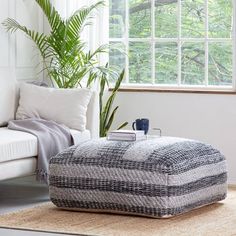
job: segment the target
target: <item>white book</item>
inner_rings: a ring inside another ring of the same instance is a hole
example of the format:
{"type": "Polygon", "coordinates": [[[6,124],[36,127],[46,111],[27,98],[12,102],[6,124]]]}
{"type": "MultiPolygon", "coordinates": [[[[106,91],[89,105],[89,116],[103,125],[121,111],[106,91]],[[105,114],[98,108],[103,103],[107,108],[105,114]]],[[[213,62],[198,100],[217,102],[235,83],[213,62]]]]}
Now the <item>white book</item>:
{"type": "Polygon", "coordinates": [[[107,138],[108,140],[127,141],[135,141],[142,140],[146,139],[146,134],[145,136],[144,131],[140,130],[115,130],[108,133],[107,138]]]}

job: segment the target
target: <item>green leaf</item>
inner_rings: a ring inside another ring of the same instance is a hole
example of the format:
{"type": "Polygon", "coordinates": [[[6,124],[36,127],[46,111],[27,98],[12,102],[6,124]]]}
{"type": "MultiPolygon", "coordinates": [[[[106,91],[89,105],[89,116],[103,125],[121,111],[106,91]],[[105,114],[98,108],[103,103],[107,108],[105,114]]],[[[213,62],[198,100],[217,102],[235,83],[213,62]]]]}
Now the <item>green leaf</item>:
{"type": "Polygon", "coordinates": [[[23,32],[28,36],[29,36],[32,41],[36,44],[40,52],[43,59],[47,58],[47,54],[45,54],[45,50],[49,48],[50,48],[50,46],[47,41],[48,38],[47,37],[44,33],[41,33],[41,34],[35,31],[31,30],[30,30],[25,26],[21,26],[16,20],[9,18],[5,19],[2,24],[7,30],[8,31],[12,33],[17,31],[18,30],[22,31],[23,32]]]}
{"type": "MultiPolygon", "coordinates": [[[[116,107],[111,111],[112,106],[117,92],[120,86],[122,81],[124,78],[125,71],[123,70],[119,76],[115,84],[115,86],[109,97],[106,102],[104,106],[102,105],[103,101],[103,96],[105,88],[105,83],[106,85],[107,79],[106,75],[105,73],[101,80],[100,83],[100,134],[102,137],[105,136],[110,129],[117,111],[118,110],[118,106],[116,107]]],[[[121,127],[125,127],[127,124],[127,122],[126,122],[122,124],[121,127]]],[[[105,66],[108,67],[108,65],[105,66]]]]}
{"type": "Polygon", "coordinates": [[[108,119],[107,123],[105,124],[105,128],[108,132],[113,122],[115,114],[116,114],[118,108],[119,108],[117,105],[112,112],[109,118],[108,119]]]}
{"type": "Polygon", "coordinates": [[[52,5],[50,1],[51,0],[35,0],[38,4],[44,13],[47,18],[50,25],[52,29],[53,30],[57,30],[60,24],[63,24],[62,18],[61,17],[54,7],[52,5]]]}
{"type": "Polygon", "coordinates": [[[118,130],[119,130],[127,126],[128,124],[128,122],[124,122],[124,123],[120,125],[117,129],[118,130]]]}
{"type": "Polygon", "coordinates": [[[78,10],[67,20],[66,24],[67,24],[72,37],[78,37],[82,31],[85,26],[90,24],[90,21],[88,21],[92,18],[91,15],[92,11],[98,8],[99,7],[104,5],[104,1],[100,1],[88,7],[84,7],[78,10]]]}
{"type": "Polygon", "coordinates": [[[116,81],[114,89],[113,88],[112,93],[108,99],[103,111],[103,112],[105,115],[105,123],[109,122],[108,121],[108,119],[110,112],[112,106],[117,92],[124,77],[125,71],[126,70],[123,70],[120,75],[117,81],[116,81]]]}

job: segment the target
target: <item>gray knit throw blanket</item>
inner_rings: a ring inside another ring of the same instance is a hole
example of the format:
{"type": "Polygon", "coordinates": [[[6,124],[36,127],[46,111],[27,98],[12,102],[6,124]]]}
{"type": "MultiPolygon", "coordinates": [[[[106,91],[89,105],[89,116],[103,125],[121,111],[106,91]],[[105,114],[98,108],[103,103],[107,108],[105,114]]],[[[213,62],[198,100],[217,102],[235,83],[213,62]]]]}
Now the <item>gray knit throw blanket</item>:
{"type": "Polygon", "coordinates": [[[37,180],[41,182],[48,183],[48,167],[49,159],[53,156],[72,145],[73,145],[73,141],[70,132],[69,128],[63,125],[59,124],[55,122],[42,119],[34,118],[22,120],[13,120],[8,123],[8,129],[16,130],[26,132],[32,134],[36,136],[38,140],[38,157],[36,173],[37,180]]]}

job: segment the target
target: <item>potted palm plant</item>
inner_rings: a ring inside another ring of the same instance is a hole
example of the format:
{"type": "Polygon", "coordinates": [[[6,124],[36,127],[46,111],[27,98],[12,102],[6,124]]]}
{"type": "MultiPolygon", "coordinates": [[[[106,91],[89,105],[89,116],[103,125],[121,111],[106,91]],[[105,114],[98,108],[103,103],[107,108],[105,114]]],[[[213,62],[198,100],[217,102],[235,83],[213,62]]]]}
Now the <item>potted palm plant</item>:
{"type": "MultiPolygon", "coordinates": [[[[81,38],[81,33],[85,27],[91,24],[92,12],[105,4],[102,0],[90,6],[81,8],[73,13],[69,18],[63,19],[55,8],[51,3],[50,0],[35,0],[38,5],[42,10],[50,25],[50,34],[41,33],[27,28],[28,27],[22,25],[12,18],[7,18],[3,23],[7,30],[12,33],[20,31],[27,35],[36,45],[41,56],[42,60],[43,71],[46,71],[48,78],[59,88],[69,88],[82,87],[82,81],[85,77],[87,80],[87,86],[89,86],[95,81],[99,79],[108,82],[108,77],[111,76],[116,79],[120,78],[117,72],[106,65],[104,66],[99,65],[98,60],[98,55],[108,52],[108,45],[103,45],[99,47],[94,51],[86,50],[86,43],[81,38]]],[[[110,115],[111,106],[106,110],[110,115]]],[[[102,105],[101,106],[100,113],[104,113],[102,105]]],[[[117,88],[113,93],[112,98],[117,91],[117,88]]],[[[108,127],[104,123],[104,127],[108,127]]]]}
{"type": "Polygon", "coordinates": [[[81,80],[87,75],[92,76],[103,69],[101,66],[98,66],[97,55],[107,51],[107,45],[102,45],[93,52],[85,50],[85,44],[82,40],[80,35],[85,26],[91,23],[90,21],[92,12],[96,9],[104,4],[104,2],[100,1],[88,7],[84,7],[74,12],[69,18],[64,20],[53,6],[49,0],[35,0],[44,13],[49,23],[51,30],[49,35],[31,30],[25,26],[21,25],[15,20],[10,18],[6,19],[3,23],[7,30],[11,32],[20,31],[24,32],[36,45],[41,56],[42,60],[43,70],[47,72],[48,77],[60,88],[71,88],[81,86],[81,80]]]}

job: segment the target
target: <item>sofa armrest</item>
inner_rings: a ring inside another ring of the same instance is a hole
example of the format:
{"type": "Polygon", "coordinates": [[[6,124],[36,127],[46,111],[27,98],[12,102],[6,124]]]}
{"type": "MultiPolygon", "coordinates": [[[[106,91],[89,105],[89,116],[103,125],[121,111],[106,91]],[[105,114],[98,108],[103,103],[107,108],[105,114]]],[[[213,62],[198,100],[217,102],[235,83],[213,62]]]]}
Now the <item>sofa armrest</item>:
{"type": "Polygon", "coordinates": [[[97,92],[95,91],[93,91],[90,102],[88,106],[87,115],[87,122],[86,127],[91,133],[91,137],[94,138],[98,138],[99,136],[99,122],[100,124],[99,115],[99,97],[97,92]]]}

